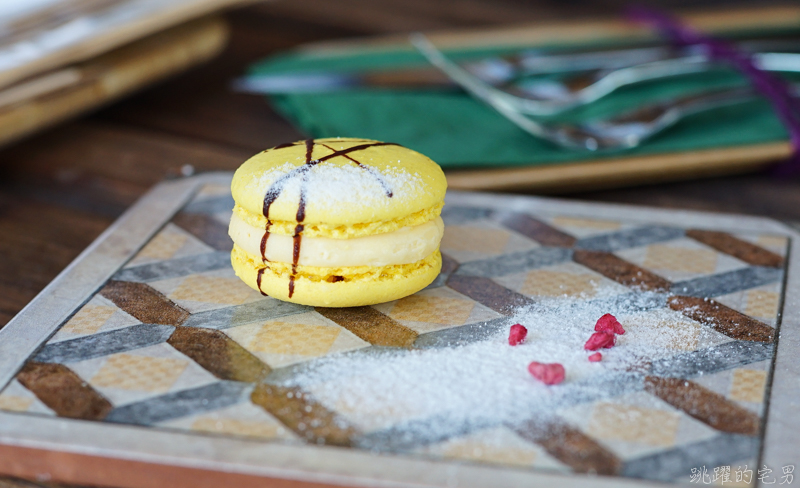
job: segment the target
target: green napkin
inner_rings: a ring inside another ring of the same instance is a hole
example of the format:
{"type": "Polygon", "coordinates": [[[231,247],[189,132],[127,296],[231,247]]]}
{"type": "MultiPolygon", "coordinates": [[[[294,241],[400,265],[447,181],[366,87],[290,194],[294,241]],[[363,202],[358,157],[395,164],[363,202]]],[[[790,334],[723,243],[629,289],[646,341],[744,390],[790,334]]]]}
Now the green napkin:
{"type": "MultiPolygon", "coordinates": [[[[446,168],[525,166],[536,166],[612,157],[656,154],[773,142],[788,139],[786,132],[766,101],[759,100],[703,113],[689,117],[635,149],[616,151],[592,152],[562,148],[527,134],[487,106],[460,91],[439,89],[413,90],[358,89],[349,91],[279,95],[270,97],[274,106],[304,132],[314,137],[357,137],[396,142],[425,154],[446,168]]],[[[713,72],[642,84],[625,88],[589,106],[558,117],[569,121],[598,118],[629,110],[647,102],[722,87],[742,86],[746,81],[736,73],[720,70],[713,72]]],[[[412,50],[314,55],[299,53],[288,53],[267,59],[251,67],[250,74],[272,74],[296,72],[319,72],[419,66],[425,64],[424,58],[412,50]]],[[[509,53],[507,48],[502,50],[451,51],[446,54],[457,61],[509,53]]]]}

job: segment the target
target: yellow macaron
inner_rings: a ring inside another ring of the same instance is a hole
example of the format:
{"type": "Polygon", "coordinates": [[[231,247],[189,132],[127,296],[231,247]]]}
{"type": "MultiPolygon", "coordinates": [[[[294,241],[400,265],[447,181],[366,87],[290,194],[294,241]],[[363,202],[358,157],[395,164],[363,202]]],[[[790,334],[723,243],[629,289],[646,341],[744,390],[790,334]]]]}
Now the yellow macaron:
{"type": "Polygon", "coordinates": [[[440,167],[424,155],[396,144],[355,138],[327,138],[283,144],[254,155],[236,171],[232,183],[232,193],[236,203],[229,230],[234,246],[231,257],[234,271],[249,286],[277,299],[314,306],[341,307],[375,304],[397,299],[417,292],[432,282],[442,268],[439,246],[443,232],[441,214],[447,182],[440,167]]]}

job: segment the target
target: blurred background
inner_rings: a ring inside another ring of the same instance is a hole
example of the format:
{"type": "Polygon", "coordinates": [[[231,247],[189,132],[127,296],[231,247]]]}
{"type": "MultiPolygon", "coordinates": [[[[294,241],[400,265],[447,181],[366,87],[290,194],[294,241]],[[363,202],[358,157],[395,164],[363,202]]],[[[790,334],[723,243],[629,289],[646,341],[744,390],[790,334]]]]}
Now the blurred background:
{"type": "MultiPolygon", "coordinates": [[[[526,133],[496,110],[459,89],[409,45],[407,33],[420,30],[455,60],[506,59],[521,52],[554,53],[658,45],[652,32],[627,24],[621,16],[629,1],[536,0],[277,0],[262,2],[227,0],[0,0],[0,235],[0,325],[4,324],[120,214],[158,181],[205,171],[234,169],[256,151],[309,136],[398,134],[401,143],[431,155],[446,167],[453,188],[560,195],[571,198],[768,215],[787,220],[800,220],[800,192],[795,179],[771,176],[768,166],[791,155],[786,132],[763,100],[742,111],[714,112],[681,122],[630,151],[624,148],[605,153],[564,148],[526,133]],[[355,72],[374,62],[389,72],[399,67],[384,60],[411,56],[409,66],[424,67],[446,86],[352,87],[348,89],[278,93],[270,98],[241,87],[249,76],[355,72]],[[422,96],[433,97],[441,114],[453,103],[474,119],[437,122],[433,130],[423,124],[429,104],[422,96]],[[711,120],[731,123],[714,129],[711,120]],[[366,133],[332,133],[362,128],[366,133]],[[487,134],[479,138],[463,128],[487,134]],[[391,108],[392,118],[379,117],[391,108]]],[[[706,30],[736,37],[776,38],[791,44],[800,31],[800,11],[796,1],[673,0],[637,3],[689,16],[706,30]]],[[[636,109],[651,92],[638,88],[613,95],[626,110],[636,109]]],[[[715,90],[746,87],[746,81],[728,72],[714,75],[715,90]]],[[[703,83],[692,81],[680,86],[707,89],[703,83]]],[[[611,117],[598,109],[589,116],[611,117]]]]}

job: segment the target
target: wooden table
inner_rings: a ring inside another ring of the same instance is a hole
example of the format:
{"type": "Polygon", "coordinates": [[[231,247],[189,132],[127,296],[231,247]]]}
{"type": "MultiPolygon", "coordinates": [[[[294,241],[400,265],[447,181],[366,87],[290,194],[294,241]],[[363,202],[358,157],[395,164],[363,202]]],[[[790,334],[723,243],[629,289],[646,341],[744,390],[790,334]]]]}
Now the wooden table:
{"type": "MultiPolygon", "coordinates": [[[[233,35],[227,51],[215,61],[84,118],[71,122],[0,151],[0,328],[29,301],[146,190],[159,181],[190,171],[232,170],[253,153],[285,141],[302,138],[302,134],[273,112],[262,98],[231,93],[227,83],[255,59],[310,41],[423,29],[471,27],[610,14],[627,2],[615,0],[591,3],[587,0],[535,1],[443,0],[435,3],[425,0],[346,0],[284,0],[227,13],[233,35]]],[[[766,173],[562,196],[570,198],[763,215],[784,220],[800,221],[800,180],[779,180],[766,173]]],[[[44,485],[0,479],[0,488],[44,485]]],[[[675,0],[661,3],[679,6],[687,3],[675,0]]],[[[735,3],[716,1],[717,6],[735,3]]]]}

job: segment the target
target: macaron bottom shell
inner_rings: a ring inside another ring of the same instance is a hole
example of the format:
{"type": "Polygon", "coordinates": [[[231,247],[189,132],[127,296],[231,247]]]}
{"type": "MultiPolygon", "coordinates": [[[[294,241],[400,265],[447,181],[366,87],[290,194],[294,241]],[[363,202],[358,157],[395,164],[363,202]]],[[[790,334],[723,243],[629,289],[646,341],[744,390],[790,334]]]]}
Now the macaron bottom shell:
{"type": "Polygon", "coordinates": [[[269,262],[265,264],[235,246],[231,254],[231,262],[237,276],[253,289],[259,290],[258,278],[259,270],[265,268],[261,275],[260,290],[267,295],[281,300],[305,305],[327,307],[346,307],[370,305],[399,299],[420,291],[434,281],[441,269],[442,262],[439,250],[416,263],[378,267],[363,266],[332,268],[297,266],[292,297],[289,296],[291,265],[285,263],[269,262]]]}

